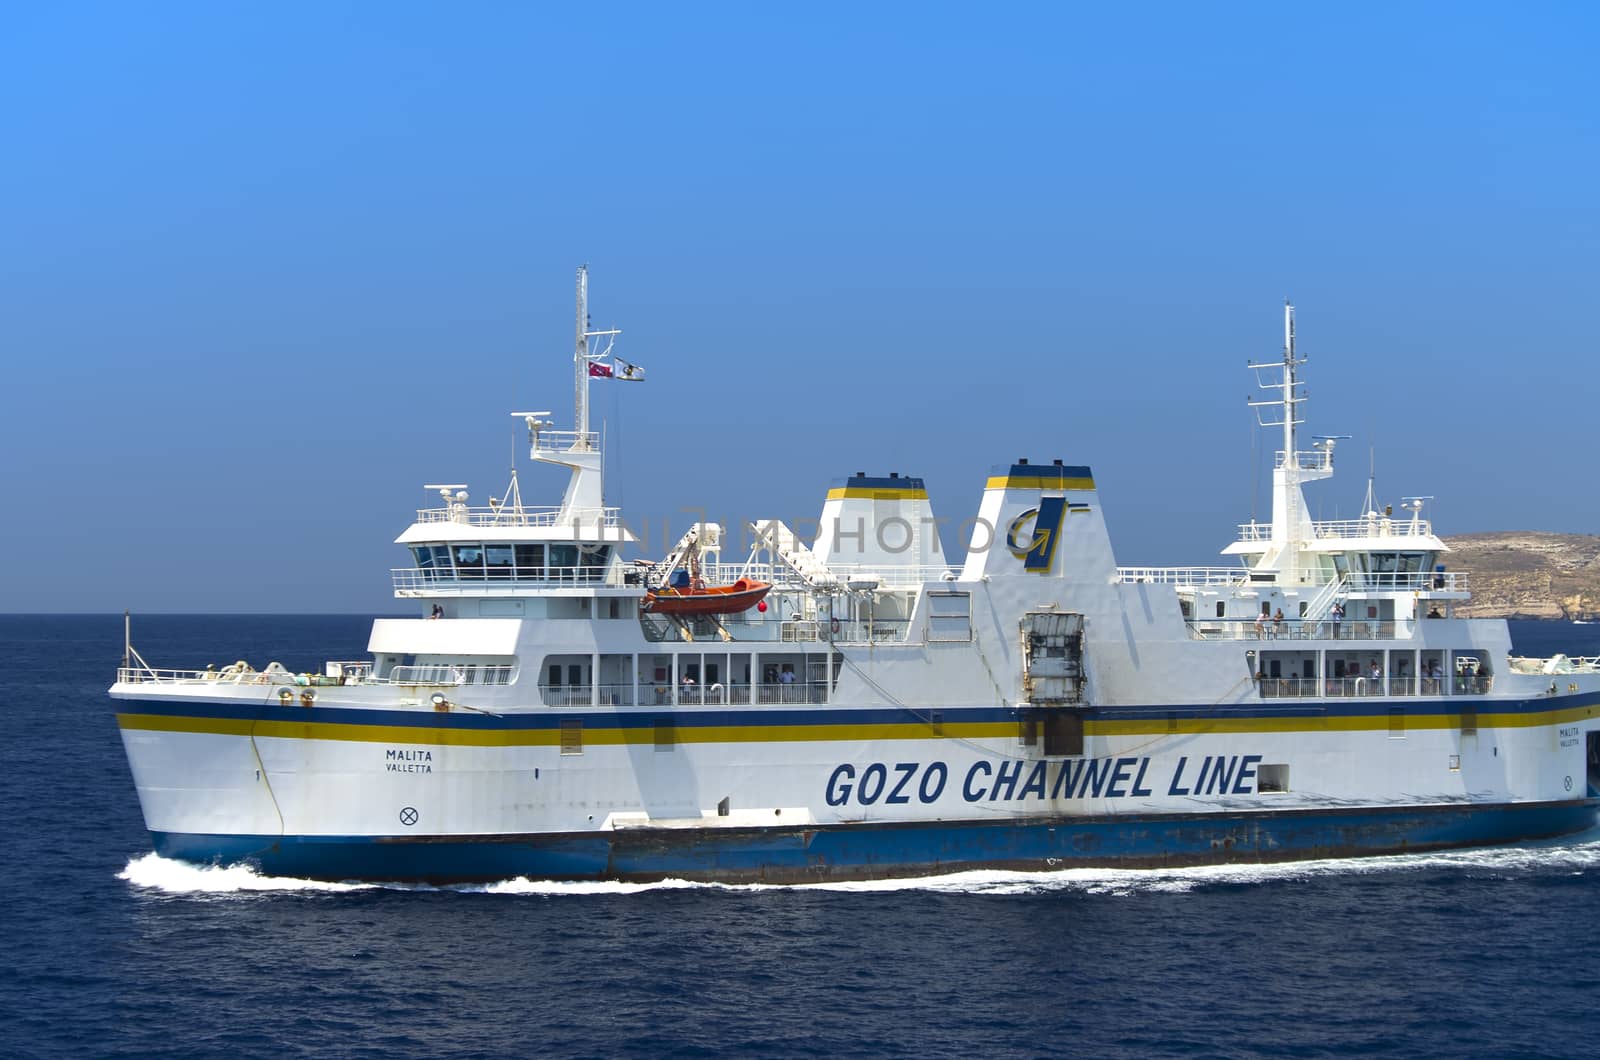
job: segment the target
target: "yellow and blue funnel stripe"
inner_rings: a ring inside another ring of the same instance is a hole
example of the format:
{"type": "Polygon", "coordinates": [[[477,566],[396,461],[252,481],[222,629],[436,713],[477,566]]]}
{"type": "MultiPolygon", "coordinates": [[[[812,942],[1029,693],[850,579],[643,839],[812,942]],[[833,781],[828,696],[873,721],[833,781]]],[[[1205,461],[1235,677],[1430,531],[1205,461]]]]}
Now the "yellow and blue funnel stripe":
{"type": "Polygon", "coordinates": [[[827,500],[854,498],[878,500],[896,500],[927,499],[928,495],[922,478],[893,475],[887,477],[867,476],[862,473],[843,479],[834,479],[827,494],[827,500]]]}
{"type": "Polygon", "coordinates": [[[1019,463],[1010,465],[996,465],[992,467],[985,489],[994,490],[1016,489],[1021,490],[1076,490],[1083,491],[1096,489],[1090,467],[1056,464],[1042,465],[1019,463]]]}

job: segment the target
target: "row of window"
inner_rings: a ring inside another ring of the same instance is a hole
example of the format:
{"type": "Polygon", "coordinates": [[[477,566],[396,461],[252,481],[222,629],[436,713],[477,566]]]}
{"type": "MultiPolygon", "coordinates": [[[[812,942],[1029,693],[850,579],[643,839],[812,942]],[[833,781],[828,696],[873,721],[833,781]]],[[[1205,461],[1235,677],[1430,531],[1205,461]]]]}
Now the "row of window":
{"type": "MultiPolygon", "coordinates": [[[[547,671],[547,685],[558,688],[562,685],[588,687],[590,668],[580,663],[557,664],[549,663],[547,671]]],[[[680,666],[680,679],[686,684],[719,684],[723,676],[718,663],[707,661],[703,680],[699,663],[683,662],[680,666]]],[[[761,680],[767,684],[788,684],[798,680],[794,662],[764,664],[761,680]]],[[[646,684],[670,684],[672,679],[669,666],[655,666],[653,680],[647,680],[641,671],[639,682],[646,684]]],[[[732,680],[736,683],[750,684],[752,671],[750,663],[745,661],[741,666],[737,663],[731,668],[733,672],[732,680]]]]}
{"type": "Polygon", "coordinates": [[[453,576],[465,579],[544,579],[547,571],[585,574],[596,578],[609,564],[611,546],[606,544],[484,543],[467,543],[450,545],[418,545],[410,547],[418,568],[445,577],[453,576]]]}

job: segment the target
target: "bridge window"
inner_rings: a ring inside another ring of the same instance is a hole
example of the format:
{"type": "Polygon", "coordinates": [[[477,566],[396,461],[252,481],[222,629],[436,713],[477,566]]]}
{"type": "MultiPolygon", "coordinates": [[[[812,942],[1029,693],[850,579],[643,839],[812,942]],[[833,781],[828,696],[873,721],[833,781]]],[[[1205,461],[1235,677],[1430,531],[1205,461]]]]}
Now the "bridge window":
{"type": "Polygon", "coordinates": [[[411,547],[419,569],[438,571],[440,577],[450,578],[452,571],[452,560],[449,546],[439,544],[435,545],[420,545],[411,547]]]}
{"type": "Polygon", "coordinates": [[[489,578],[506,579],[512,577],[514,561],[514,551],[512,545],[486,544],[484,550],[486,573],[489,578]]]}
{"type": "Polygon", "coordinates": [[[578,549],[577,545],[553,544],[548,547],[550,568],[572,568],[578,565],[578,549]]]}
{"type": "Polygon", "coordinates": [[[534,543],[532,544],[518,544],[514,546],[516,573],[518,578],[539,580],[544,578],[545,553],[544,544],[534,543]]]}
{"type": "Polygon", "coordinates": [[[458,575],[464,579],[483,579],[483,547],[479,544],[463,544],[453,546],[453,553],[458,575]]]}

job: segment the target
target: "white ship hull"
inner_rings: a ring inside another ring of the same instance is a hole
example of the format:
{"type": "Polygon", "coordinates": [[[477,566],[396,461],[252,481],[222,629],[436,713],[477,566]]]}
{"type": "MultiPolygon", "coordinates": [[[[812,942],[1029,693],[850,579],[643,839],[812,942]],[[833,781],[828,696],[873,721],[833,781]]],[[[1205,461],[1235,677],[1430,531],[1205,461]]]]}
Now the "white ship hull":
{"type": "Polygon", "coordinates": [[[146,818],[159,851],[195,861],[250,859],[272,871],[315,876],[365,876],[377,844],[400,876],[438,881],[537,876],[799,880],[888,876],[985,866],[1148,865],[1378,853],[1558,834],[1592,825],[1600,792],[1590,791],[1585,734],[1596,724],[1595,696],[1475,704],[1477,733],[1462,734],[1460,701],[1413,702],[1398,716],[1392,700],[1295,704],[1300,710],[1172,717],[1159,707],[1106,710],[1090,722],[1086,756],[1048,758],[1022,744],[1016,710],[1002,707],[943,708],[937,736],[924,712],[886,708],[776,707],[483,715],[351,707],[250,704],[138,703],[118,716],[146,818]],[[1262,790],[1262,766],[1287,766],[1293,791],[1262,790]],[[560,721],[583,720],[582,746],[562,754],[560,721]]]}
{"type": "Polygon", "coordinates": [[[793,880],[896,876],[989,866],[1148,865],[1369,854],[1550,836],[1591,827],[1600,801],[1600,660],[1512,660],[1506,624],[1455,617],[1468,586],[1414,500],[1401,518],[1371,502],[1360,520],[1311,521],[1301,484],[1333,475],[1333,438],[1296,450],[1300,402],[1290,313],[1276,393],[1285,443],[1275,462],[1272,522],[1241,525],[1230,568],[1118,568],[1090,468],[1062,463],[997,465],[986,481],[961,565],[948,563],[921,479],[853,475],[830,488],[810,545],[777,520],[756,520],[745,564],[723,563],[724,527],[698,522],[663,562],[642,568],[617,555],[633,538],[616,510],[603,507],[598,439],[588,431],[586,273],[580,272],[575,368],[578,432],[555,435],[531,413],[532,457],[573,474],[559,509],[524,509],[516,488],[479,510],[455,484],[400,537],[417,565],[395,573],[395,592],[419,617],[374,622],[369,661],[330,664],[323,676],[238,666],[202,673],[152,670],[131,648],[112,693],[146,823],[159,852],[199,861],[250,861],[271,872],[337,878],[480,880],[509,876],[793,880]],[[645,601],[674,575],[690,596],[744,579],[772,587],[753,610],[698,618],[652,614],[645,601]]]}

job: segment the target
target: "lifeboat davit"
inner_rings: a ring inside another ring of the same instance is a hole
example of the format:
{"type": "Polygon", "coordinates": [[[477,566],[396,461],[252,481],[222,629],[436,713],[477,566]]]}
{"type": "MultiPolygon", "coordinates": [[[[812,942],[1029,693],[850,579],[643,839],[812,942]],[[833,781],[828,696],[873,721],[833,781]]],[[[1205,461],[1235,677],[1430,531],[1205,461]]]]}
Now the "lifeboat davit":
{"type": "Polygon", "coordinates": [[[742,578],[729,585],[713,586],[691,584],[683,587],[667,587],[648,591],[642,610],[661,614],[683,616],[716,615],[740,613],[758,604],[772,588],[771,584],[758,580],[742,578]]]}

